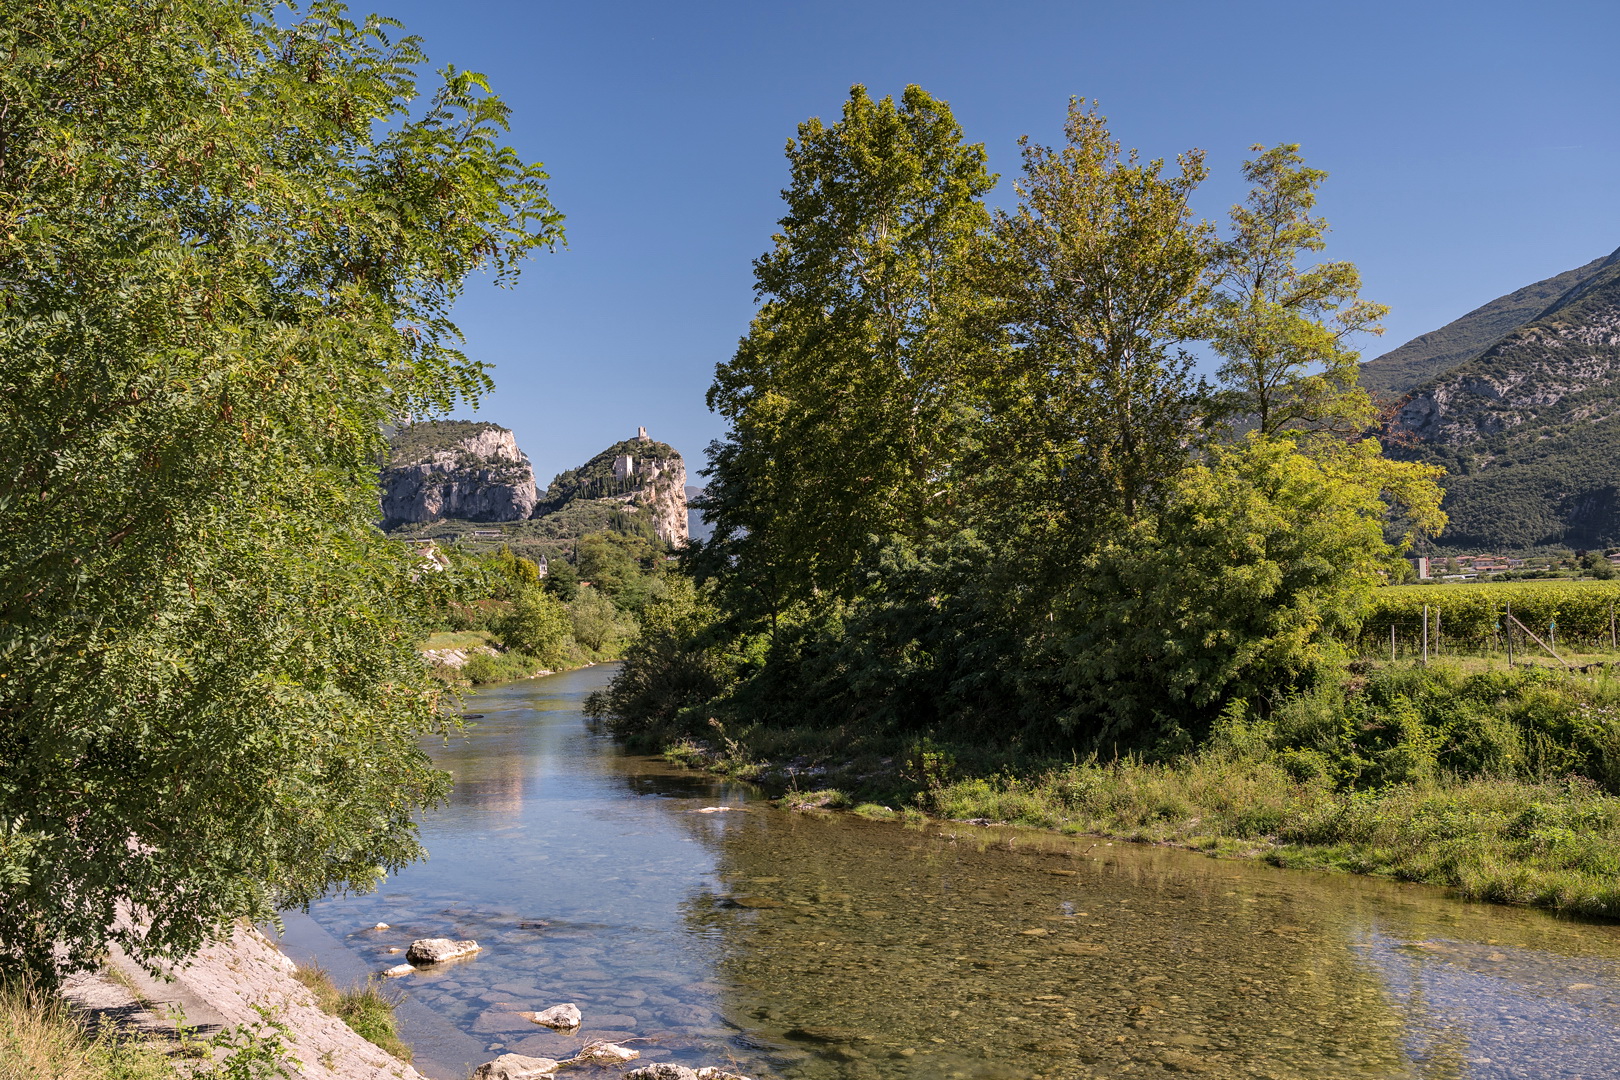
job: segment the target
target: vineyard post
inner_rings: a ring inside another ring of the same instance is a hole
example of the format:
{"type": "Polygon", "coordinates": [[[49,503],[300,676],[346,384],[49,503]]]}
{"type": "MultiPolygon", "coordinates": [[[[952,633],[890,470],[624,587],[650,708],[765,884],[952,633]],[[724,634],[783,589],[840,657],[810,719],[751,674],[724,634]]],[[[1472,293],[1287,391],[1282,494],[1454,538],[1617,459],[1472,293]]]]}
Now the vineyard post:
{"type": "Polygon", "coordinates": [[[1612,599],[1610,605],[1610,613],[1611,649],[1620,647],[1620,643],[1616,639],[1616,626],[1615,603],[1612,599]]]}
{"type": "Polygon", "coordinates": [[[1434,613],[1434,620],[1435,650],[1436,658],[1441,654],[1441,609],[1437,606],[1434,613]]]}
{"type": "Polygon", "coordinates": [[[1513,667],[1513,653],[1511,602],[1506,605],[1506,618],[1503,625],[1503,632],[1506,643],[1508,666],[1513,667]]]}
{"type": "Polygon", "coordinates": [[[1425,604],[1423,608],[1422,647],[1422,663],[1424,667],[1428,667],[1429,655],[1429,605],[1425,604]]]}
{"type": "Polygon", "coordinates": [[[1390,628],[1390,647],[1391,663],[1394,664],[1396,657],[1396,628],[1392,621],[1390,628]]]}

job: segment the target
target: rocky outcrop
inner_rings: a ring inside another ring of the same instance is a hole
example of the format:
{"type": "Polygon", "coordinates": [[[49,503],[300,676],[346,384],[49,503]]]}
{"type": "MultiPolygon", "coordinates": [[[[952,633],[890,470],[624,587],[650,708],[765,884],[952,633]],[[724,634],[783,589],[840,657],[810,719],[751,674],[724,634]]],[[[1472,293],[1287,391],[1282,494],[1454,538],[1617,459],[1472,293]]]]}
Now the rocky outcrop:
{"type": "Polygon", "coordinates": [[[414,940],[405,956],[410,963],[423,966],[435,964],[471,955],[482,950],[477,942],[472,940],[453,940],[444,938],[414,940]]]}
{"type": "Polygon", "coordinates": [[[450,518],[481,522],[519,521],[530,517],[539,501],[533,471],[510,430],[491,424],[445,421],[412,425],[395,434],[391,460],[381,476],[381,512],[383,529],[450,518]]]}
{"type": "MultiPolygon", "coordinates": [[[[112,1028],[124,1026],[124,1036],[173,1043],[181,1035],[175,1017],[182,1017],[192,1033],[217,1034],[229,1029],[271,1035],[267,1017],[278,1025],[285,1053],[280,1074],[291,1080],[425,1080],[421,1073],[367,1041],[338,1018],[322,1011],[313,993],[293,976],[294,964],[258,931],[239,925],[227,939],[207,944],[185,963],[159,963],[161,978],[152,976],[116,949],[109,961],[109,973],[78,976],[63,988],[66,998],[112,1028]]],[[[8,1075],[4,1062],[0,1061],[0,1074],[8,1075]]]]}
{"type": "Polygon", "coordinates": [[[611,445],[581,466],[558,475],[549,486],[534,516],[541,519],[582,502],[647,516],[653,532],[661,540],[676,547],[686,544],[689,538],[685,463],[679,452],[667,444],[651,439],[643,427],[635,438],[611,445]]]}
{"type": "Polygon", "coordinates": [[[636,505],[651,514],[657,538],[676,546],[684,545],[689,538],[686,486],[687,475],[684,461],[678,453],[668,457],[648,457],[636,462],[636,475],[644,483],[635,496],[636,505]]]}

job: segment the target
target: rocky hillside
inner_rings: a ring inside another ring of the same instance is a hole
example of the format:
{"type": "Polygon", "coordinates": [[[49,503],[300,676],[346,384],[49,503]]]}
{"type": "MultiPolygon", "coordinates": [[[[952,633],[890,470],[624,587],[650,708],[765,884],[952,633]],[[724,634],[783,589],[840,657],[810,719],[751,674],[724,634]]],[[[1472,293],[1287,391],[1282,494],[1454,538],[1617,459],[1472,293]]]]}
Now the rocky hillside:
{"type": "Polygon", "coordinates": [[[612,445],[582,465],[558,475],[540,496],[530,465],[510,431],[493,424],[447,421],[410,425],[393,435],[391,458],[381,477],[383,529],[417,532],[423,524],[437,523],[446,536],[467,536],[520,547],[536,546],[537,553],[565,549],[568,541],[598,530],[637,533],[679,546],[688,540],[686,473],[683,457],[671,446],[648,438],[644,429],[634,438],[612,445]],[[474,530],[465,523],[488,526],[474,530]]]}
{"type": "Polygon", "coordinates": [[[454,518],[479,522],[502,522],[526,519],[532,515],[539,500],[533,471],[510,430],[492,424],[460,421],[436,421],[411,425],[398,431],[391,440],[391,457],[380,477],[382,528],[454,518]]]}
{"type": "Polygon", "coordinates": [[[1620,315],[1620,254],[1619,250],[1535,316],[1474,355],[1411,388],[1386,434],[1396,455],[1443,464],[1450,472],[1446,507],[1453,524],[1441,541],[1448,547],[1518,549],[1549,546],[1595,548],[1620,544],[1620,315]]]}
{"type": "Polygon", "coordinates": [[[650,439],[643,428],[636,438],[611,445],[581,466],[558,475],[548,487],[535,517],[560,511],[579,500],[613,503],[649,518],[656,537],[673,545],[685,544],[689,537],[686,484],[687,475],[683,458],[672,446],[650,439]]]}
{"type": "Polygon", "coordinates": [[[1475,357],[1508,334],[1540,316],[1553,303],[1590,278],[1608,261],[1601,257],[1589,263],[1499,297],[1436,330],[1420,336],[1362,365],[1359,382],[1378,398],[1391,400],[1475,357]]]}

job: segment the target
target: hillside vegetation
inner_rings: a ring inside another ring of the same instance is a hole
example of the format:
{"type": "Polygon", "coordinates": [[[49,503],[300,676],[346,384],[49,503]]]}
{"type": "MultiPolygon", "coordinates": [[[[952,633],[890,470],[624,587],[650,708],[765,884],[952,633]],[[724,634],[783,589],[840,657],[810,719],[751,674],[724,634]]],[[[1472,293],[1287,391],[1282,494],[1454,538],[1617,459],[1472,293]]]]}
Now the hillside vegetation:
{"type": "Polygon", "coordinates": [[[1449,528],[1440,539],[1442,550],[1522,550],[1547,547],[1596,548],[1620,544],[1620,492],[1615,475],[1620,462],[1620,256],[1619,252],[1551,308],[1467,362],[1416,388],[1391,427],[1393,456],[1445,466],[1449,528]]]}
{"type": "Polygon", "coordinates": [[[502,430],[494,423],[448,420],[434,420],[400,425],[389,434],[389,465],[395,467],[425,461],[437,452],[454,449],[463,441],[485,432],[502,430]]]}
{"type": "Polygon", "coordinates": [[[1395,399],[1425,382],[1480,354],[1507,334],[1536,318],[1558,299],[1593,276],[1606,260],[1602,256],[1584,265],[1524,287],[1486,303],[1442,327],[1422,335],[1361,365],[1360,385],[1381,399],[1395,399]]]}

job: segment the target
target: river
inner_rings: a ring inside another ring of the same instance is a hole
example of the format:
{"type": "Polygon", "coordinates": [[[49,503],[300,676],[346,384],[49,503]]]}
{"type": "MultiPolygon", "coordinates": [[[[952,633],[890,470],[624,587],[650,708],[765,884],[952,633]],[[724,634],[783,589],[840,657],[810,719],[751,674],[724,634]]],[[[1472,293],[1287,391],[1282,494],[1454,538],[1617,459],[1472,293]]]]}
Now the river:
{"type": "Polygon", "coordinates": [[[1182,852],[1011,829],[935,823],[919,827],[773,809],[743,787],[625,753],[580,715],[582,700],[613,672],[604,666],[482,691],[468,705],[483,717],[462,737],[431,752],[457,780],[448,806],[421,818],[429,856],[366,896],[329,898],[312,907],[302,944],[337,973],[391,967],[414,937],[476,938],[485,948],[473,958],[390,982],[408,997],[407,1030],[430,1076],[464,1078],[475,1064],[509,1050],[562,1059],[592,1037],[629,1042],[649,1060],[719,1066],[763,1080],[951,1080],[1156,1076],[1168,1071],[1224,1077],[1620,1078],[1620,937],[1613,926],[1569,922],[1531,911],[1460,903],[1429,887],[1284,870],[1182,852]],[[574,1036],[547,1032],[516,1014],[575,1001],[586,1021],[574,1036]]]}

